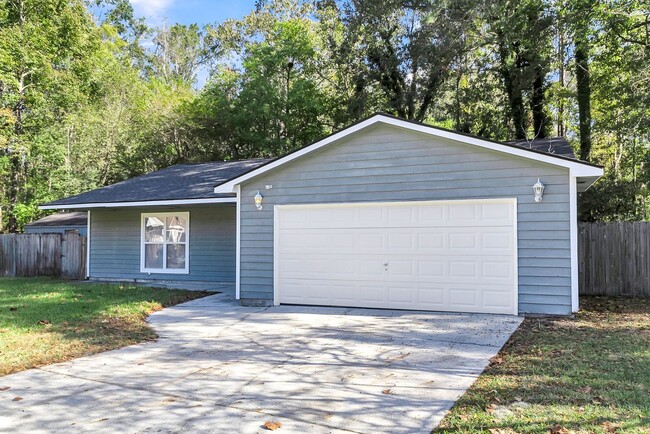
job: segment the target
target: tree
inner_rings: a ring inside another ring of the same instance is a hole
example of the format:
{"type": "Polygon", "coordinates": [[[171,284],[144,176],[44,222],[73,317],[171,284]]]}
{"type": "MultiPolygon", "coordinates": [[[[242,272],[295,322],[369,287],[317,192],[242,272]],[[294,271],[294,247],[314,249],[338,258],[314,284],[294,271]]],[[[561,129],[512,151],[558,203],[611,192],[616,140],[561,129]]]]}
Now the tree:
{"type": "Polygon", "coordinates": [[[6,168],[3,193],[3,202],[6,208],[7,230],[16,231],[21,225],[18,214],[21,204],[32,199],[34,192],[28,176],[32,162],[44,158],[54,158],[58,151],[50,147],[40,147],[36,144],[45,139],[41,134],[52,122],[57,122],[77,105],[83,102],[93,89],[87,78],[90,74],[89,53],[94,52],[100,41],[84,5],[80,0],[64,2],[49,0],[9,0],[0,4],[0,28],[4,29],[0,35],[0,108],[5,112],[1,154],[6,168]]]}
{"type": "Polygon", "coordinates": [[[323,119],[326,113],[326,98],[320,87],[316,61],[318,42],[312,22],[302,17],[275,22],[261,42],[247,42],[240,73],[230,68],[222,68],[208,84],[190,110],[200,135],[211,134],[211,140],[219,150],[208,154],[231,158],[265,157],[279,155],[305,145],[325,134],[323,119]]]}
{"type": "Polygon", "coordinates": [[[349,37],[358,39],[364,48],[366,61],[368,65],[368,76],[363,85],[369,86],[375,83],[383,93],[390,112],[407,119],[424,120],[449,73],[450,66],[457,54],[463,50],[462,35],[473,23],[473,4],[471,0],[461,1],[447,1],[415,2],[400,0],[377,2],[365,0],[353,0],[345,3],[341,8],[343,21],[349,28],[349,37]]]}
{"type": "Polygon", "coordinates": [[[151,76],[163,79],[169,83],[191,86],[195,84],[198,69],[203,65],[207,64],[210,58],[210,52],[207,46],[209,39],[205,31],[200,29],[196,24],[187,25],[175,24],[169,27],[165,25],[158,29],[153,39],[154,47],[154,52],[151,58],[152,69],[151,76]]]}
{"type": "Polygon", "coordinates": [[[486,4],[486,22],[492,38],[488,42],[495,46],[497,69],[502,80],[505,92],[508,98],[509,120],[514,130],[514,138],[523,139],[528,137],[530,124],[525,102],[528,97],[533,119],[532,137],[545,138],[549,128],[549,121],[546,114],[545,97],[546,79],[549,69],[551,52],[549,40],[553,18],[545,9],[545,5],[542,0],[526,0],[520,1],[498,0],[486,4]]]}
{"type": "Polygon", "coordinates": [[[580,158],[588,162],[591,156],[592,140],[591,133],[592,125],[591,102],[590,65],[590,34],[592,31],[592,22],[594,3],[587,0],[575,0],[570,2],[572,15],[571,17],[574,49],[576,87],[576,96],[578,108],[579,120],[580,144],[580,158]]]}

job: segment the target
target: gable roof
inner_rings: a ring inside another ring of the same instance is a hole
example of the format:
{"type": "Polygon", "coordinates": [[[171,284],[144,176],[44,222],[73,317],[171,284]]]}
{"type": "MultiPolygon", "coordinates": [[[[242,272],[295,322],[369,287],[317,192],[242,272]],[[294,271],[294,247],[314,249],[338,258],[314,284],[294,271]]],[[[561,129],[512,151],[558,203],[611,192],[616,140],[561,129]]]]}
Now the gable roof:
{"type": "Polygon", "coordinates": [[[215,162],[192,164],[179,164],[101,188],[45,204],[39,208],[44,209],[83,209],[105,207],[202,203],[236,202],[233,193],[216,194],[212,191],[215,183],[224,182],[258,167],[269,160],[261,159],[222,162],[215,162]]]}
{"type": "Polygon", "coordinates": [[[258,167],[224,182],[218,183],[214,188],[214,193],[231,193],[236,191],[236,186],[244,182],[315,151],[355,133],[380,123],[404,129],[479,147],[500,152],[510,155],[528,159],[569,169],[572,177],[583,178],[582,188],[586,189],[603,174],[603,168],[593,164],[564,155],[543,151],[532,147],[523,147],[518,144],[499,142],[467,134],[432,126],[382,113],[378,113],[357,122],[322,139],[279,158],[270,161],[258,167]]]}
{"type": "Polygon", "coordinates": [[[553,138],[523,139],[504,142],[510,144],[520,146],[520,147],[530,149],[573,159],[577,159],[571,147],[564,137],[555,137],[553,138]]]}
{"type": "Polygon", "coordinates": [[[27,224],[26,227],[42,227],[65,226],[87,226],[87,212],[60,212],[42,218],[27,224]]]}

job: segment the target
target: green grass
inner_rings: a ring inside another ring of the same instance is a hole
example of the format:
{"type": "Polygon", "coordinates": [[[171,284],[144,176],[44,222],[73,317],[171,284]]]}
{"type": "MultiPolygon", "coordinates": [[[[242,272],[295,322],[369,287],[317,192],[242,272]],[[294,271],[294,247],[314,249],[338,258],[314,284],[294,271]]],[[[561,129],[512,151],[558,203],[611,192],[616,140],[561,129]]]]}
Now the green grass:
{"type": "Polygon", "coordinates": [[[47,279],[23,278],[0,278],[0,376],[26,369],[112,349],[156,338],[155,334],[144,321],[147,315],[161,308],[205,296],[210,293],[139,287],[127,284],[99,284],[67,282],[47,279]]]}
{"type": "Polygon", "coordinates": [[[650,300],[613,298],[580,298],[584,309],[573,319],[527,319],[473,386],[457,403],[435,432],[473,433],[488,432],[494,434],[523,433],[650,433],[650,300]]]}

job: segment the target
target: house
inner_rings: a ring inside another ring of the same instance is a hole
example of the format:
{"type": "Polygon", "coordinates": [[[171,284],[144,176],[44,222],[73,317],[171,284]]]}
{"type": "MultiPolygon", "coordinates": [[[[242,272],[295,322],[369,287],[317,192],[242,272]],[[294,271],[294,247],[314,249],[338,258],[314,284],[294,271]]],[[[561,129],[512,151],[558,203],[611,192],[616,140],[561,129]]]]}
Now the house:
{"type": "Polygon", "coordinates": [[[577,222],[577,196],[603,175],[603,168],[573,158],[559,141],[557,153],[547,142],[501,143],[387,116],[379,113],[290,154],[274,159],[179,165],[42,206],[46,209],[87,210],[89,221],[89,278],[100,280],[137,280],[208,281],[235,284],[236,297],[243,305],[295,304],[511,314],[568,314],[578,309],[577,222]]]}
{"type": "Polygon", "coordinates": [[[86,236],[87,216],[87,212],[60,212],[41,218],[24,226],[24,232],[29,234],[42,233],[58,233],[62,234],[69,233],[78,233],[83,236],[86,236]]]}

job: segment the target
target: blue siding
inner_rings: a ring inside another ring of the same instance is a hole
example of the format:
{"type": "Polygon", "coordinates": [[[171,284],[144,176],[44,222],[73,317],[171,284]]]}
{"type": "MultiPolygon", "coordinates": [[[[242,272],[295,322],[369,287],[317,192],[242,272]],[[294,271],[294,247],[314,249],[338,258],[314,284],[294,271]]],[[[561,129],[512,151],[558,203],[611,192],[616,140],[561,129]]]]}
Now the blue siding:
{"type": "Polygon", "coordinates": [[[86,236],[87,232],[86,226],[46,226],[36,227],[26,226],[24,230],[25,233],[58,233],[63,234],[67,231],[75,230],[79,231],[79,235],[86,236]]]}
{"type": "Polygon", "coordinates": [[[220,282],[235,283],[236,209],[234,205],[218,204],[220,205],[179,207],[173,209],[157,208],[122,209],[114,210],[91,210],[90,271],[90,278],[110,279],[220,282]],[[190,212],[189,257],[189,274],[147,273],[140,273],[141,213],[180,211],[190,212]]]}
{"type": "Polygon", "coordinates": [[[389,201],[451,200],[456,199],[516,197],[518,201],[519,309],[521,313],[569,314],[571,310],[570,268],[569,174],[567,169],[512,156],[389,126],[381,125],[357,133],[344,140],[245,183],[242,188],[241,233],[241,298],[273,300],[273,204],[284,204],[389,201]],[[546,186],[543,203],[535,203],[531,187],[539,177],[546,186]],[[252,198],[259,189],[264,194],[264,210],[258,211],[254,206],[252,198]],[[266,184],[274,187],[266,191],[266,184]]]}

